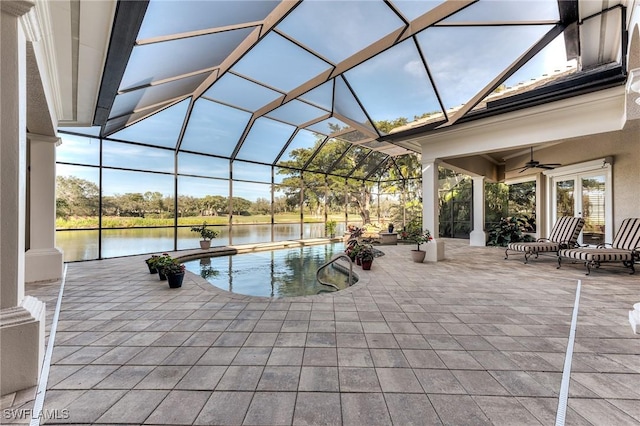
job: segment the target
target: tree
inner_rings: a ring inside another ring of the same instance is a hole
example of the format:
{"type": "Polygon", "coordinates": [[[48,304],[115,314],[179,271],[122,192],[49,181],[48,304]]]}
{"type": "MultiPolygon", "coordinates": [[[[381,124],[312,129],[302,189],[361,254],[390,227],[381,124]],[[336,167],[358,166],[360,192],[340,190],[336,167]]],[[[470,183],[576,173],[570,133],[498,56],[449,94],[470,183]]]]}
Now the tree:
{"type": "Polygon", "coordinates": [[[173,206],[166,206],[164,197],[161,192],[154,192],[148,191],[143,194],[143,196],[145,203],[144,209],[148,212],[157,214],[162,217],[167,209],[173,210],[173,206]]]}
{"type": "Polygon", "coordinates": [[[248,215],[252,205],[252,201],[239,197],[232,197],[232,204],[233,214],[248,215]]]}
{"type": "Polygon", "coordinates": [[[317,215],[321,215],[323,206],[331,207],[332,203],[344,206],[344,195],[348,194],[349,204],[354,207],[362,219],[363,223],[370,223],[371,190],[374,183],[360,179],[347,179],[336,175],[346,175],[352,172],[355,166],[359,164],[362,158],[356,149],[349,149],[352,145],[348,142],[332,139],[323,144],[324,138],[318,134],[318,138],[313,147],[293,150],[290,155],[290,159],[280,164],[288,168],[279,168],[278,173],[286,176],[278,188],[283,191],[289,199],[300,199],[300,189],[304,187],[304,198],[302,202],[312,212],[317,215]],[[318,149],[309,165],[308,170],[301,174],[297,169],[302,169],[311,158],[318,149]]]}
{"type": "Polygon", "coordinates": [[[228,212],[228,197],[217,195],[207,195],[201,199],[200,198],[201,210],[200,214],[203,216],[217,216],[220,214],[224,214],[228,212]]]}
{"type": "Polygon", "coordinates": [[[146,203],[143,194],[139,193],[126,193],[123,195],[115,195],[118,203],[120,214],[125,216],[144,217],[145,215],[145,205],[146,203]]]}
{"type": "Polygon", "coordinates": [[[97,216],[99,203],[99,190],[97,185],[90,181],[73,176],[57,176],[56,181],[56,205],[57,209],[56,214],[57,217],[81,216],[97,216]]]}
{"type": "Polygon", "coordinates": [[[272,213],[271,212],[271,204],[270,200],[261,197],[256,199],[251,208],[251,213],[254,214],[260,214],[264,215],[272,213]]]}

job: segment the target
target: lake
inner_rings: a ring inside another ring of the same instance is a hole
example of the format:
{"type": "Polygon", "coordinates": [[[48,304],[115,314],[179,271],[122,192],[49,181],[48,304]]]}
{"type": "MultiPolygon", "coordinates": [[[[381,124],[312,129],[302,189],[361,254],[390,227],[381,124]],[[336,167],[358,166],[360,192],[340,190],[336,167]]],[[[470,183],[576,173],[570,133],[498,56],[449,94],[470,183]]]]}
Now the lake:
{"type": "MultiPolygon", "coordinates": [[[[179,227],[177,231],[176,247],[174,249],[174,228],[147,228],[103,229],[101,245],[102,252],[99,256],[99,230],[64,230],[56,231],[56,247],[64,251],[64,261],[88,260],[169,251],[199,248],[199,235],[190,231],[190,227],[179,227]]],[[[213,228],[219,231],[219,236],[212,241],[212,246],[221,246],[300,239],[300,223],[293,224],[260,224],[234,225],[232,235],[230,235],[228,226],[217,226],[213,228]]],[[[303,232],[302,239],[325,237],[324,223],[305,223],[302,228],[303,232]]],[[[337,235],[342,235],[345,228],[344,223],[338,223],[337,235]]]]}

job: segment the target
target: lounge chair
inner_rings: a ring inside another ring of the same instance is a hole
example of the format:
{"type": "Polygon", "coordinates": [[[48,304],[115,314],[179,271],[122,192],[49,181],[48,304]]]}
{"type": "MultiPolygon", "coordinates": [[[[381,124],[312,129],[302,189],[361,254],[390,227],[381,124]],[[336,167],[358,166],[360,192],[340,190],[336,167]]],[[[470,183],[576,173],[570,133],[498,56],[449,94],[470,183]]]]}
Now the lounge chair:
{"type": "Polygon", "coordinates": [[[631,269],[630,275],[635,273],[634,262],[640,259],[640,218],[628,218],[623,221],[614,239],[612,244],[605,243],[592,248],[586,247],[563,249],[559,250],[558,255],[558,270],[561,266],[561,262],[562,258],[568,258],[577,261],[583,261],[587,269],[586,275],[589,275],[593,267],[598,268],[605,262],[622,262],[623,266],[631,269]]]}
{"type": "Polygon", "coordinates": [[[508,259],[509,251],[524,253],[524,263],[526,264],[531,256],[535,254],[536,258],[541,253],[557,254],[558,250],[577,246],[577,239],[584,225],[584,219],[579,217],[562,216],[555,223],[548,238],[540,238],[534,242],[519,242],[509,243],[505,252],[505,259],[508,259]]]}

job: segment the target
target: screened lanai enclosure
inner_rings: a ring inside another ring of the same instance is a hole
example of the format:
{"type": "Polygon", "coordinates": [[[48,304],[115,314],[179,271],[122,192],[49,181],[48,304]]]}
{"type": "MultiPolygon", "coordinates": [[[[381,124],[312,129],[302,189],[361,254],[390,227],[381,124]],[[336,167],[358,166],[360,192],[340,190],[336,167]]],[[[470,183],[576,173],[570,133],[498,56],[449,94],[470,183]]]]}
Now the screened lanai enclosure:
{"type": "Polygon", "coordinates": [[[339,236],[351,225],[378,224],[386,226],[391,222],[399,226],[421,215],[419,160],[414,154],[394,158],[336,139],[327,140],[320,134],[309,135],[309,147],[292,148],[287,160],[273,165],[181,152],[110,140],[65,134],[58,149],[57,206],[57,244],[64,249],[66,260],[81,260],[198,247],[199,234],[191,232],[191,227],[205,222],[220,233],[211,245],[241,244],[292,239],[325,237],[326,221],[335,221],[339,236]]]}
{"type": "MultiPolygon", "coordinates": [[[[512,100],[524,107],[522,96],[549,83],[568,79],[593,65],[620,61],[622,47],[610,58],[581,56],[581,26],[602,25],[622,27],[623,8],[595,9],[593,15],[578,22],[578,3],[554,1],[501,2],[498,8],[489,1],[118,1],[92,128],[60,127],[61,144],[57,147],[56,245],[63,248],[67,262],[197,247],[198,236],[189,229],[205,222],[220,232],[212,245],[231,245],[325,236],[325,223],[335,220],[339,236],[350,225],[402,226],[422,216],[421,148],[409,138],[492,114],[491,106],[502,108],[512,100]]],[[[440,235],[455,237],[469,236],[472,210],[469,183],[461,174],[442,169],[440,235]]],[[[509,191],[495,190],[497,202],[490,201],[488,221],[509,212],[509,191]]],[[[604,44],[623,44],[613,31],[604,44]]]]}

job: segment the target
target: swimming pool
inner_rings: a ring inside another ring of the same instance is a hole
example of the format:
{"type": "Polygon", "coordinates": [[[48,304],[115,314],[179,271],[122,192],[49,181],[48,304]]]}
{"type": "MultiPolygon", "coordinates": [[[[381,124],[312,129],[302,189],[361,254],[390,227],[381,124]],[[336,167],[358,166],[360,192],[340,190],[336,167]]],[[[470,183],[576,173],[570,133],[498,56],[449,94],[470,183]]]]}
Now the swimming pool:
{"type": "MultiPolygon", "coordinates": [[[[201,276],[217,287],[237,294],[272,297],[298,296],[313,295],[324,292],[336,291],[335,289],[318,283],[316,279],[316,271],[335,254],[343,252],[345,247],[342,242],[332,244],[308,246],[226,256],[203,258],[184,262],[186,269],[201,276]]],[[[323,270],[323,279],[335,284],[341,289],[348,288],[348,277],[343,273],[329,267],[323,270]]]]}

